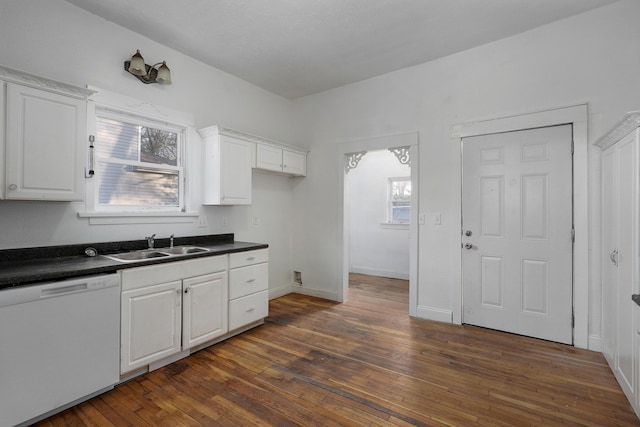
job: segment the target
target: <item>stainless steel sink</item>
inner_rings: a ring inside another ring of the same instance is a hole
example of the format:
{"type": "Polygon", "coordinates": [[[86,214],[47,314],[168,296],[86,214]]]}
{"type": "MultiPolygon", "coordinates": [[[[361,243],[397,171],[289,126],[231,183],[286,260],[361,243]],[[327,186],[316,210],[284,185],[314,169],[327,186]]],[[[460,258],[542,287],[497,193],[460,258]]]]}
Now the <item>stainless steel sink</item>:
{"type": "Polygon", "coordinates": [[[164,257],[170,257],[197,253],[208,252],[210,249],[193,246],[175,246],[177,247],[172,247],[152,249],[140,250],[107,255],[103,255],[110,259],[121,262],[136,262],[164,257]]]}
{"type": "Polygon", "coordinates": [[[122,262],[132,262],[155,258],[166,257],[170,256],[170,254],[158,251],[159,250],[137,250],[139,251],[134,251],[115,254],[109,255],[103,255],[110,259],[122,262]]]}
{"type": "Polygon", "coordinates": [[[163,248],[158,248],[157,251],[173,255],[180,255],[191,254],[195,253],[208,252],[210,249],[200,247],[192,246],[177,246],[173,247],[163,248]]]}

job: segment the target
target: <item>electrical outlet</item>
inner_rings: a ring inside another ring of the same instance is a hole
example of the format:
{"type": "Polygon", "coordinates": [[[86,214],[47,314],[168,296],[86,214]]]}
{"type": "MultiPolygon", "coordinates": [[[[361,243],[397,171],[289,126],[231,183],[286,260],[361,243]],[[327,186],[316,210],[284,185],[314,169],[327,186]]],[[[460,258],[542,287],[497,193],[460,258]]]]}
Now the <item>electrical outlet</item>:
{"type": "Polygon", "coordinates": [[[201,228],[205,228],[207,227],[207,223],[206,218],[204,215],[199,215],[197,221],[197,227],[201,228]]]}
{"type": "Polygon", "coordinates": [[[260,225],[260,221],[258,216],[254,216],[253,215],[252,220],[254,226],[260,225]]]}
{"type": "Polygon", "coordinates": [[[228,221],[227,217],[222,217],[221,222],[222,227],[227,227],[228,225],[228,221]]]}

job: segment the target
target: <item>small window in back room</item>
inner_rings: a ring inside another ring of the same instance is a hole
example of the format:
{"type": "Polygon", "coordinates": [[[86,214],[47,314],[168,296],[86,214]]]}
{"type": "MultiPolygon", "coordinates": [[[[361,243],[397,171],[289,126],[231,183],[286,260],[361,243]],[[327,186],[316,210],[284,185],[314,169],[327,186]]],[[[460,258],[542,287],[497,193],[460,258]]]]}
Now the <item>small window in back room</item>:
{"type": "Polygon", "coordinates": [[[95,196],[95,211],[119,211],[123,212],[148,211],[182,211],[184,206],[184,187],[183,148],[184,130],[164,123],[158,123],[133,116],[115,114],[108,112],[97,112],[97,131],[95,149],[97,190],[95,196]]]}
{"type": "Polygon", "coordinates": [[[388,183],[388,222],[394,224],[408,224],[410,221],[411,195],[411,181],[410,177],[403,177],[399,178],[389,178],[388,183]]]}

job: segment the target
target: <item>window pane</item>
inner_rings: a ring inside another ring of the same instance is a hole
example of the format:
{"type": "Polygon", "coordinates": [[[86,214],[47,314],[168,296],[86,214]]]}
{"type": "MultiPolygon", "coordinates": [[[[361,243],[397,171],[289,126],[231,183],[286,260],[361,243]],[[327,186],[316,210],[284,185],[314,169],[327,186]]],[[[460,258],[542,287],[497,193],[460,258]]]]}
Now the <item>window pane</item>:
{"type": "Polygon", "coordinates": [[[138,161],[139,159],[139,126],[111,119],[98,117],[97,122],[97,141],[95,145],[95,154],[99,157],[138,161]]]}
{"type": "Polygon", "coordinates": [[[179,206],[179,176],[177,172],[172,170],[152,169],[134,166],[103,162],[99,162],[96,173],[100,178],[98,200],[99,204],[110,205],[167,206],[179,206]]]}
{"type": "Polygon", "coordinates": [[[394,180],[391,182],[392,186],[392,201],[405,201],[409,202],[411,198],[411,180],[394,180]]]}
{"type": "Polygon", "coordinates": [[[410,223],[411,189],[411,182],[410,178],[390,178],[389,181],[390,186],[389,215],[389,222],[394,223],[410,223]]]}
{"type": "Polygon", "coordinates": [[[114,119],[99,117],[97,121],[97,142],[95,148],[97,156],[104,158],[112,158],[137,161],[156,164],[164,164],[176,166],[178,161],[178,142],[177,133],[155,128],[147,127],[114,119]]]}
{"type": "Polygon", "coordinates": [[[146,127],[141,127],[141,162],[160,164],[177,165],[177,133],[146,127]]]}

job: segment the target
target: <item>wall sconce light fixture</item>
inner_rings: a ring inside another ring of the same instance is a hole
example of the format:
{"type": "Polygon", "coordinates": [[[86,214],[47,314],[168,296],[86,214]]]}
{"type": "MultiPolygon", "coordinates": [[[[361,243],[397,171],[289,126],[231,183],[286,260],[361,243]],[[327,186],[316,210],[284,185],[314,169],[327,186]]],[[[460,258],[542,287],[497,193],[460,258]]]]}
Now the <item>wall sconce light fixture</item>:
{"type": "Polygon", "coordinates": [[[164,84],[171,84],[171,79],[170,70],[165,61],[150,66],[146,64],[138,49],[135,54],[132,56],[130,61],[124,61],[124,67],[125,71],[129,72],[145,84],[155,83],[164,84]],[[156,69],[159,64],[160,67],[156,69]]]}

